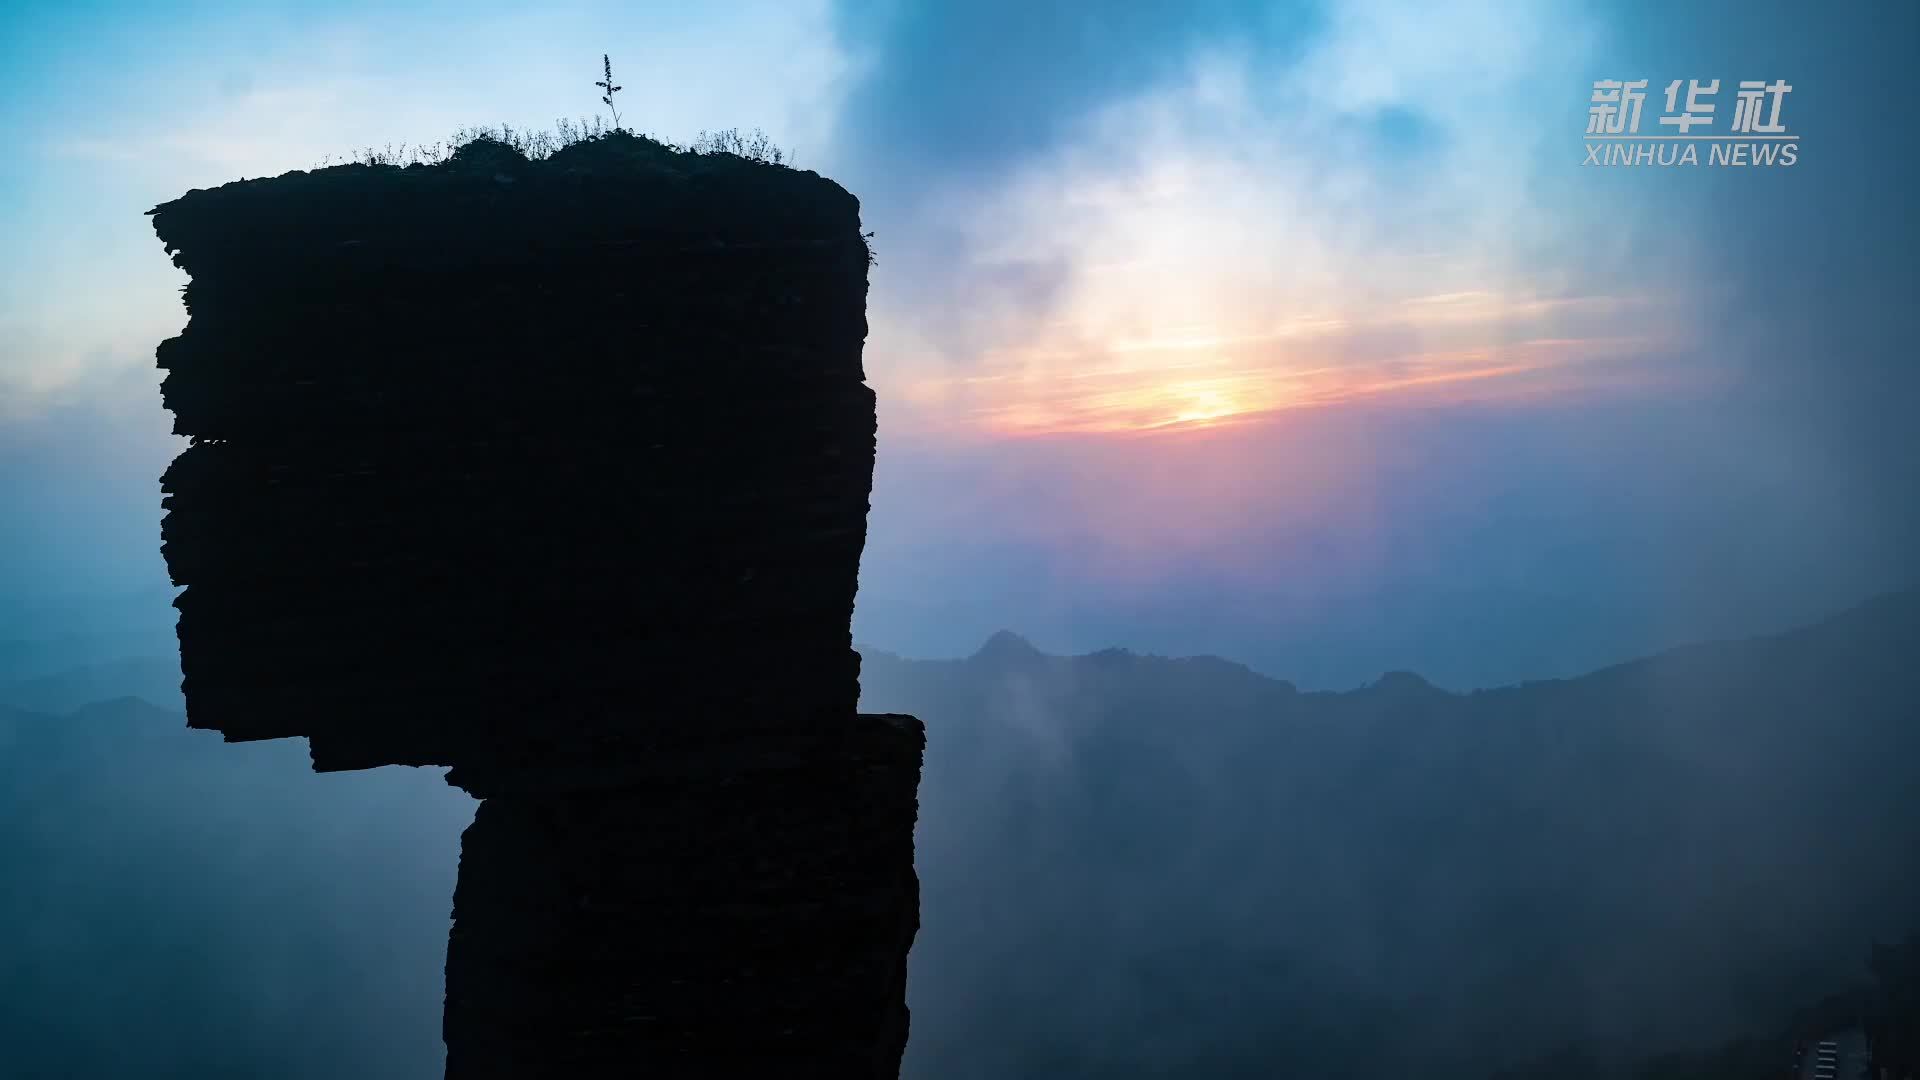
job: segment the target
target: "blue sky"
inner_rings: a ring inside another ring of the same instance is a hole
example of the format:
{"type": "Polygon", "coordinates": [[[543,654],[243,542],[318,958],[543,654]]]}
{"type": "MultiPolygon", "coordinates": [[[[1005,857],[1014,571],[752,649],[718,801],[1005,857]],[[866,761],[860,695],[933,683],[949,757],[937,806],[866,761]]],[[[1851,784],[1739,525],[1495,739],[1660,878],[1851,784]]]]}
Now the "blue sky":
{"type": "Polygon", "coordinates": [[[14,137],[0,180],[0,592],[0,612],[77,619],[74,597],[161,589],[156,478],[174,449],[158,400],[152,348],[184,323],[173,270],[141,213],[193,187],[307,167],[365,146],[436,141],[469,124],[536,126],[596,111],[599,54],[612,53],[629,125],[681,140],[704,128],[757,127],[856,194],[878,238],[867,367],[883,402],[881,458],[857,636],[917,655],[965,652],[997,626],[1016,627],[1050,648],[1221,652],[1306,681],[1351,682],[1387,666],[1420,667],[1456,684],[1565,672],[1698,634],[1768,629],[1912,577],[1914,211],[1902,188],[1912,174],[1902,47],[1920,36],[1912,7],[1809,13],[1802,5],[1602,3],[990,3],[406,5],[24,4],[0,16],[0,117],[14,137]],[[1793,169],[1582,169],[1581,135],[1593,79],[1669,78],[1793,81],[1785,118],[1805,141],[1793,169]]]}

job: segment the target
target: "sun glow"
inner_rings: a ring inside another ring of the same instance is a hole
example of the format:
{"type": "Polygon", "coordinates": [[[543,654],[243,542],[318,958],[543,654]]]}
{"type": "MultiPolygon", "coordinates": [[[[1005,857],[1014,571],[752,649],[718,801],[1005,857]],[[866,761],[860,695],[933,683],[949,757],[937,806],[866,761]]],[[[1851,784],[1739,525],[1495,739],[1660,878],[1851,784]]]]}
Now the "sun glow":
{"type": "Polygon", "coordinates": [[[1179,423],[1193,423],[1214,420],[1233,415],[1245,410],[1222,391],[1202,384],[1184,383],[1167,388],[1170,394],[1187,402],[1188,407],[1177,413],[1172,422],[1179,423]]]}
{"type": "Polygon", "coordinates": [[[1078,353],[1054,347],[1001,356],[989,369],[966,377],[921,384],[915,397],[952,403],[957,391],[975,426],[1003,435],[1134,434],[1199,430],[1249,422],[1287,410],[1411,395],[1430,402],[1551,392],[1584,365],[1632,353],[1638,341],[1628,338],[1539,338],[1494,347],[1478,346],[1356,358],[1332,350],[1291,348],[1272,339],[1246,339],[1253,347],[1234,353],[1141,357],[1140,351],[1090,348],[1078,353]]]}
{"type": "Polygon", "coordinates": [[[1284,407],[1288,403],[1281,391],[1282,380],[1258,377],[1253,373],[1227,371],[1205,378],[1178,377],[1180,373],[1161,373],[1162,382],[1147,377],[1138,388],[1125,394],[1127,407],[1120,411],[1129,421],[1115,426],[1121,430],[1151,431],[1172,428],[1197,428],[1217,426],[1284,407]]]}

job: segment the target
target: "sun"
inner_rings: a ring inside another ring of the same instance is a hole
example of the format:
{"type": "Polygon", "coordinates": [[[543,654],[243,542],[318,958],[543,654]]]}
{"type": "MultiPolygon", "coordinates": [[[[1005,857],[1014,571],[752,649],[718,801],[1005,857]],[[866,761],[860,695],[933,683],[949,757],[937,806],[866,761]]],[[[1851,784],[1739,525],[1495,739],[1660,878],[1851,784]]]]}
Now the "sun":
{"type": "Polygon", "coordinates": [[[1173,424],[1203,424],[1216,421],[1248,411],[1229,389],[1216,383],[1197,381],[1188,381],[1171,384],[1162,390],[1162,398],[1168,401],[1172,411],[1171,416],[1154,426],[1165,426],[1173,424]]]}

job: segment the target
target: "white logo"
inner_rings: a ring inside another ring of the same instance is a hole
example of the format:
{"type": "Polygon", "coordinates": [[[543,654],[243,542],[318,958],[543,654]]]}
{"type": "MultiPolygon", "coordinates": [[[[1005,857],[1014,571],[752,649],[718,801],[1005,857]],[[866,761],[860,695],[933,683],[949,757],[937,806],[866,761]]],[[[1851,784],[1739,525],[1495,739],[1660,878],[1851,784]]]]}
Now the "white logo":
{"type": "Polygon", "coordinates": [[[1586,166],[1673,165],[1792,166],[1797,162],[1799,135],[1790,133],[1782,118],[1783,102],[1794,87],[1783,79],[1739,81],[1726,132],[1714,131],[1721,80],[1673,79],[1664,87],[1664,107],[1655,130],[1640,134],[1642,108],[1650,80],[1631,80],[1601,80],[1593,82],[1585,138],[1586,166]]]}

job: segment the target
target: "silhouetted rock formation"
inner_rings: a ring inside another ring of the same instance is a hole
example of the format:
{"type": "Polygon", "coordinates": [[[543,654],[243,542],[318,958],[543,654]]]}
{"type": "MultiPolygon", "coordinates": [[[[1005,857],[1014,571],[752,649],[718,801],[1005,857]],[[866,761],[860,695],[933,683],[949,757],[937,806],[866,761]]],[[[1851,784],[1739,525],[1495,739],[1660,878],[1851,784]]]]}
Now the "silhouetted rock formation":
{"type": "Polygon", "coordinates": [[[868,258],[854,197],[822,177],[724,155],[688,155],[620,133],[531,162],[499,144],[471,143],[444,166],[349,166],[197,190],[152,211],[156,231],[190,278],[187,330],[159,346],[165,402],[192,443],[165,473],[164,553],[175,584],[188,722],[238,741],[307,735],[316,770],[446,763],[450,780],[485,800],[465,837],[448,966],[448,1075],[726,1075],[736,1066],[789,1076],[896,1076],[905,1035],[904,961],[918,921],[912,838],[923,731],[912,717],[856,715],[859,661],[848,636],[874,461],[875,409],[862,369],[868,258]]]}
{"type": "Polygon", "coordinates": [[[1877,981],[1877,993],[1866,1028],[1871,1050],[1875,1080],[1912,1080],[1920,1075],[1920,933],[1900,944],[1876,945],[1872,951],[1870,965],[1877,981]]]}

